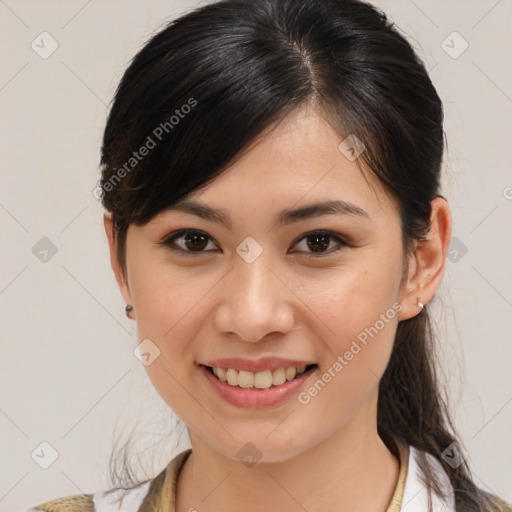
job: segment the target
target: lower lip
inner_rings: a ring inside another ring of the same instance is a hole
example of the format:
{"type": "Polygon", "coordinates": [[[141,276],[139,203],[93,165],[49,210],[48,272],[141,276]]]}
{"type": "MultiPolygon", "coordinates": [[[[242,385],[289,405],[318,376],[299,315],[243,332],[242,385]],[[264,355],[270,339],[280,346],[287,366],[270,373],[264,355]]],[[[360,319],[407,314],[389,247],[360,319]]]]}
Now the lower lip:
{"type": "Polygon", "coordinates": [[[265,389],[248,389],[230,385],[222,381],[216,377],[203,365],[199,365],[199,370],[206,378],[213,388],[223,399],[232,404],[239,407],[252,408],[259,408],[277,405],[285,401],[296,393],[304,383],[318,368],[317,366],[305,372],[298,377],[281,385],[265,389]]]}

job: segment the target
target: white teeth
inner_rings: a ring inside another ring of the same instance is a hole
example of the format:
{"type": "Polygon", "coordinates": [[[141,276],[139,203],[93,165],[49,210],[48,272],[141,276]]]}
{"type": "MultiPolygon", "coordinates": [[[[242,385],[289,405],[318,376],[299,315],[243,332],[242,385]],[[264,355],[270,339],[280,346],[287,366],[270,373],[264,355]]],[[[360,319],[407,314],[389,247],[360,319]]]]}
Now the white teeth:
{"type": "Polygon", "coordinates": [[[278,368],[272,372],[272,384],[275,385],[279,385],[283,384],[286,380],[285,372],[285,368],[278,368]]]}
{"type": "Polygon", "coordinates": [[[233,386],[237,386],[238,384],[238,374],[237,370],[232,369],[228,367],[226,374],[227,379],[227,383],[233,386]]]}
{"type": "Polygon", "coordinates": [[[288,381],[292,380],[295,378],[296,374],[297,373],[295,368],[293,367],[288,367],[285,374],[288,381]]]}
{"type": "Polygon", "coordinates": [[[265,389],[270,388],[273,382],[272,373],[269,369],[264,371],[255,373],[254,376],[254,387],[261,389],[265,389]]]}
{"type": "Polygon", "coordinates": [[[238,384],[240,387],[247,388],[254,387],[254,380],[255,374],[251,372],[247,371],[239,371],[238,374],[238,384]]]}
{"type": "Polygon", "coordinates": [[[267,389],[273,386],[277,386],[292,380],[303,373],[306,369],[306,365],[302,365],[296,368],[292,367],[283,367],[273,370],[267,370],[259,372],[253,372],[241,370],[240,371],[230,368],[225,369],[218,367],[213,367],[212,371],[222,382],[226,382],[232,386],[238,386],[244,388],[250,388],[267,389]]]}

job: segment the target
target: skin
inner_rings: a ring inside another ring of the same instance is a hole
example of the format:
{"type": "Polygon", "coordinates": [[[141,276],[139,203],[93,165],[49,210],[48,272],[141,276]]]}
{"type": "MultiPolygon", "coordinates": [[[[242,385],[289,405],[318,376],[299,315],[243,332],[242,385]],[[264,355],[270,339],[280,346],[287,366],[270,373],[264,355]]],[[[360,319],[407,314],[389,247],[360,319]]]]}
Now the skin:
{"type": "Polygon", "coordinates": [[[139,341],[149,338],[162,352],[146,369],[150,380],[163,399],[187,425],[193,451],[181,472],[177,487],[176,512],[185,512],[193,507],[202,512],[252,510],[362,511],[379,512],[386,510],[396,485],[400,464],[377,434],[378,383],[387,366],[399,321],[419,314],[418,300],[426,304],[432,298],[442,280],[451,230],[451,215],[448,203],[440,197],[432,201],[431,228],[427,241],[417,245],[414,254],[404,262],[401,241],[401,227],[397,204],[368,169],[362,171],[339,151],[340,136],[313,109],[306,108],[288,115],[282,122],[266,131],[215,181],[190,195],[191,199],[225,211],[233,218],[232,228],[179,211],[165,211],[143,227],[130,226],[127,233],[126,274],[119,268],[110,215],[104,217],[112,266],[125,302],[134,306],[139,341]],[[398,301],[403,309],[307,404],[300,404],[296,395],[281,405],[261,409],[239,408],[222,400],[197,369],[196,363],[222,357],[256,358],[273,355],[317,362],[319,368],[308,387],[347,350],[360,332],[371,326],[398,301]],[[370,219],[338,214],[303,219],[285,226],[274,225],[274,217],[279,211],[329,199],[348,200],[366,211],[370,219]],[[203,230],[210,238],[201,250],[182,237],[177,243],[197,255],[174,252],[158,242],[177,229],[203,230]],[[342,246],[335,237],[327,240],[329,246],[315,258],[314,239],[303,238],[306,233],[326,229],[352,245],[342,246]],[[235,250],[248,235],[255,239],[264,252],[249,264],[235,250]],[[249,441],[257,447],[262,456],[252,468],[238,460],[237,452],[249,441]],[[400,287],[404,263],[408,269],[407,277],[400,287]]]}

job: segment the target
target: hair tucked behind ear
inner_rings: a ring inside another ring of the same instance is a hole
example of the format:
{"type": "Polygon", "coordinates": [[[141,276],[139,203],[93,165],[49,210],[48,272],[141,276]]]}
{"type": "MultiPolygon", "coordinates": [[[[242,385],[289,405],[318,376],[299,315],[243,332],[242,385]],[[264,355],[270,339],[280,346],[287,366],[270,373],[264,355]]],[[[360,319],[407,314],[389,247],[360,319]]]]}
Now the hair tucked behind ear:
{"type": "MultiPolygon", "coordinates": [[[[214,180],[265,128],[305,104],[313,104],[338,133],[341,140],[354,133],[367,147],[357,160],[371,170],[397,200],[401,213],[404,253],[429,231],[430,202],[439,194],[444,141],[442,103],[421,60],[384,13],[369,4],[355,0],[228,0],[196,9],[175,20],[149,40],[131,62],[118,87],[105,130],[102,148],[102,203],[113,215],[120,264],[124,271],[126,234],[129,224],[143,225],[183,196],[214,180]],[[150,138],[153,146],[143,159],[134,158],[134,152],[149,144],[150,138]],[[171,116],[179,111],[179,117],[170,122],[171,116]]],[[[428,308],[416,317],[400,322],[389,365],[379,385],[378,427],[381,434],[393,435],[436,458],[445,469],[455,490],[457,512],[498,510],[476,486],[465,463],[453,470],[440,455],[456,438],[438,386],[428,308]]],[[[436,492],[441,493],[436,474],[426,457],[420,464],[427,484],[436,492]]]]}

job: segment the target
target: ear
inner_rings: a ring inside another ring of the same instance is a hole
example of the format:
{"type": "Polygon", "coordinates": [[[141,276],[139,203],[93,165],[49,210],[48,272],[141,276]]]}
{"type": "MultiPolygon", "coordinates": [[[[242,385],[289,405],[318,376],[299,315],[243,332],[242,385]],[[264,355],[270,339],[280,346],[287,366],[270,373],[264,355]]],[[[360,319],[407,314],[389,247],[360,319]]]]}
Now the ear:
{"type": "Polygon", "coordinates": [[[431,201],[431,213],[430,217],[431,227],[427,235],[426,240],[417,244],[414,254],[410,256],[407,282],[403,287],[401,301],[403,308],[398,319],[405,320],[417,315],[421,310],[417,303],[420,302],[425,305],[431,300],[441,283],[443,277],[447,253],[452,231],[452,219],[449,204],[443,197],[437,197],[431,201]]]}
{"type": "Polygon", "coordinates": [[[118,252],[115,240],[115,234],[113,221],[111,213],[104,213],[104,225],[109,245],[111,266],[120,290],[126,304],[133,304],[128,282],[125,280],[118,258],[118,252]]]}

